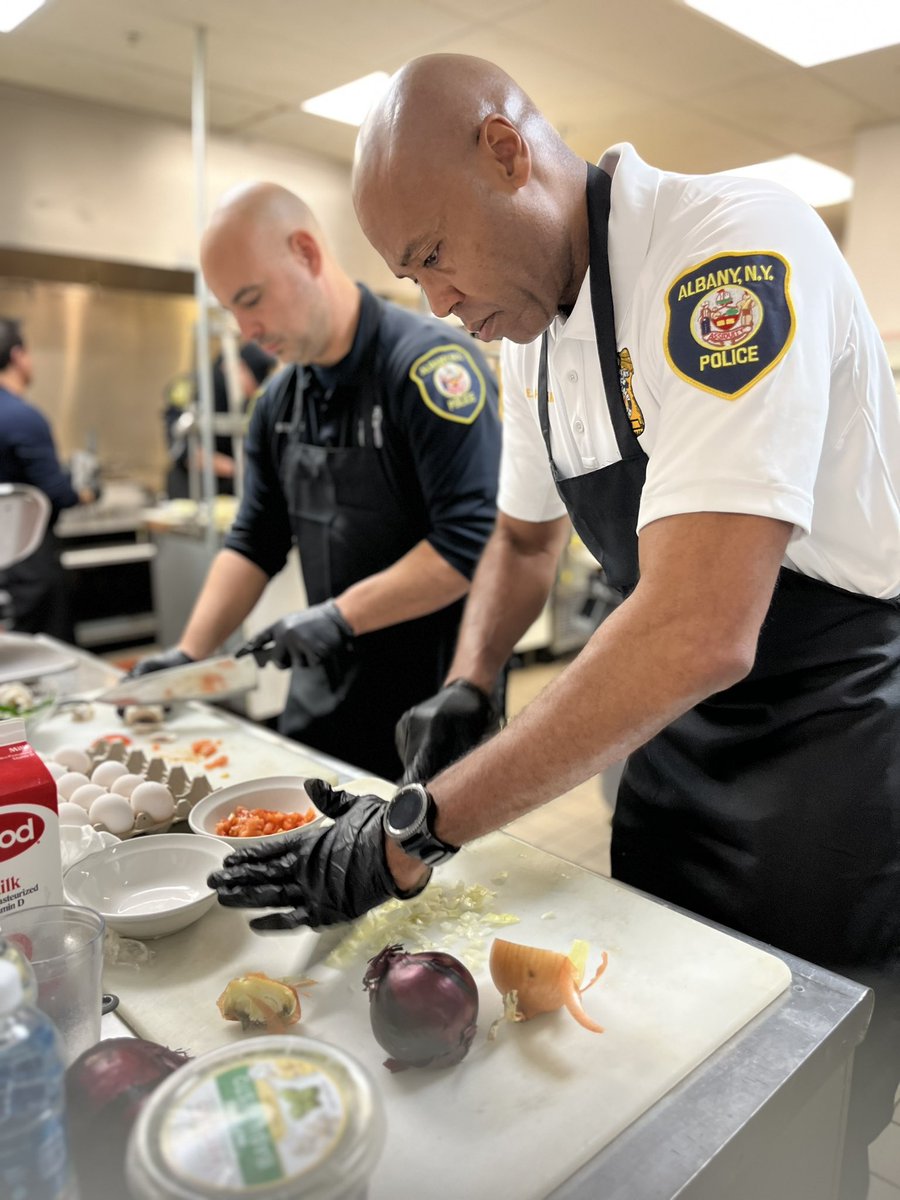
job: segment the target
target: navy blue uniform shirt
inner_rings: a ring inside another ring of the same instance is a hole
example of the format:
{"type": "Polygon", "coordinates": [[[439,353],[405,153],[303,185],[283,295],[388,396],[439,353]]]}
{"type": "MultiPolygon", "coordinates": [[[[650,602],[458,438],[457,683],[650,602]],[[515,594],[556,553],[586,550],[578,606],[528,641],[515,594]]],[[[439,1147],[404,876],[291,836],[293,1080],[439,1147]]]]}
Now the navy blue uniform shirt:
{"type": "Polygon", "coordinates": [[[16,394],[0,387],[0,482],[30,484],[45,493],[52,505],[54,520],[61,509],[72,507],[80,502],[78,496],[73,488],[68,473],[62,469],[56,454],[51,429],[45,416],[16,394]]]}
{"type": "MultiPolygon", "coordinates": [[[[349,354],[336,366],[307,368],[305,441],[324,446],[373,446],[381,451],[385,473],[420,540],[426,539],[449,564],[470,580],[495,521],[500,445],[497,384],[473,339],[447,324],[379,300],[363,286],[359,325],[349,354]],[[328,398],[338,384],[343,390],[359,378],[374,337],[378,338],[380,369],[375,382],[379,392],[380,420],[363,424],[346,404],[335,412],[328,398]]],[[[298,368],[288,367],[274,378],[255,404],[246,441],[244,499],[224,546],[245,556],[271,577],[283,567],[292,539],[287,507],[280,479],[280,465],[293,412],[293,382],[298,368]]]]}

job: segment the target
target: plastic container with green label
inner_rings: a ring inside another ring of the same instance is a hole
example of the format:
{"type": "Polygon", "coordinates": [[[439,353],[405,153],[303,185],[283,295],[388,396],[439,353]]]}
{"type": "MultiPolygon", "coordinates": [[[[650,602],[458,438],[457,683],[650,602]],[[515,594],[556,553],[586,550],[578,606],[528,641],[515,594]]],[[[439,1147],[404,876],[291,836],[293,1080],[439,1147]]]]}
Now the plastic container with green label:
{"type": "Polygon", "coordinates": [[[217,1200],[249,1196],[261,1200],[364,1200],[368,1179],[382,1151],[386,1128],[382,1106],[369,1074],[348,1054],[326,1043],[295,1036],[261,1036],[211,1052],[182,1067],[156,1089],[141,1112],[130,1137],[127,1154],[127,1178],[136,1200],[217,1200]]]}

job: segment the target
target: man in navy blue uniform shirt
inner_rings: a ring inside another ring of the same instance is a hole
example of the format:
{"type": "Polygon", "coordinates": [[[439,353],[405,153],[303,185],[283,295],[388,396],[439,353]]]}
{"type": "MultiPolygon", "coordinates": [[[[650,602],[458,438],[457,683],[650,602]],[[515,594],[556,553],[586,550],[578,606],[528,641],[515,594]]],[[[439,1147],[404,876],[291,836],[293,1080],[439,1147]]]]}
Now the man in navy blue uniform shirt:
{"type": "Polygon", "coordinates": [[[66,641],[74,641],[74,632],[58,550],[52,527],[61,510],[95,500],[95,494],[89,487],[76,492],[67,472],[61,467],[56,454],[51,429],[45,416],[24,399],[32,380],[32,360],[17,321],[0,317],[0,483],[28,483],[46,494],[52,505],[51,524],[41,546],[28,559],[0,573],[0,585],[12,596],[13,628],[22,632],[50,634],[66,641]]]}
{"type": "Polygon", "coordinates": [[[279,727],[289,736],[386,778],[398,778],[402,768],[394,744],[394,727],[402,713],[440,688],[452,658],[462,605],[483,546],[494,524],[500,440],[496,384],[481,354],[464,332],[381,300],[349,277],[332,256],[314,216],[300,198],[274,184],[253,184],[235,191],[219,206],[203,239],[200,258],[210,289],[238,321],[242,335],[291,364],[275,377],[255,405],[246,442],[247,473],[242,504],[224,548],[216,558],[178,646],[138,665],[139,672],[208,656],[241,624],[296,542],[310,607],[265,629],[248,646],[259,662],[293,668],[290,696],[279,727]]]}

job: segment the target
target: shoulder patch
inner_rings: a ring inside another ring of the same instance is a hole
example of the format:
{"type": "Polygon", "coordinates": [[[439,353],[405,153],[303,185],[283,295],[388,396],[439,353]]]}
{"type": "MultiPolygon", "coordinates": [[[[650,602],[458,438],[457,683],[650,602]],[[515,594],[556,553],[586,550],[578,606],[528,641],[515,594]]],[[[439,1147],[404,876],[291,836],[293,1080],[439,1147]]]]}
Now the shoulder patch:
{"type": "Polygon", "coordinates": [[[464,424],[472,424],[484,407],[487,391],[484,376],[474,358],[464,347],[451,343],[434,347],[414,361],[409,372],[410,379],[415,383],[426,406],[443,419],[464,424]]]}
{"type": "Polygon", "coordinates": [[[665,355],[671,367],[683,380],[723,399],[734,400],[747,391],[785,356],[795,333],[795,316],[790,296],[790,264],[775,252],[752,252],[723,253],[695,265],[680,274],[669,287],[666,296],[665,355]]]}

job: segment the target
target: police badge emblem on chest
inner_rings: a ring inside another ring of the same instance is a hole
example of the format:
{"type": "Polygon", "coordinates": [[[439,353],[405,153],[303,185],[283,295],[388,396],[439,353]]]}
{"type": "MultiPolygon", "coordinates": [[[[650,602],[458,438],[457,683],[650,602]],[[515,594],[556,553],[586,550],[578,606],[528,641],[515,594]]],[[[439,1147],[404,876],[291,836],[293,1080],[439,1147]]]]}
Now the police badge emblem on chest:
{"type": "Polygon", "coordinates": [[[685,381],[723,399],[733,400],[744,394],[779,362],[789,348],[794,333],[795,318],[789,292],[790,266],[781,256],[770,252],[721,253],[682,272],[669,287],[666,297],[665,355],[671,367],[685,381]]]}

